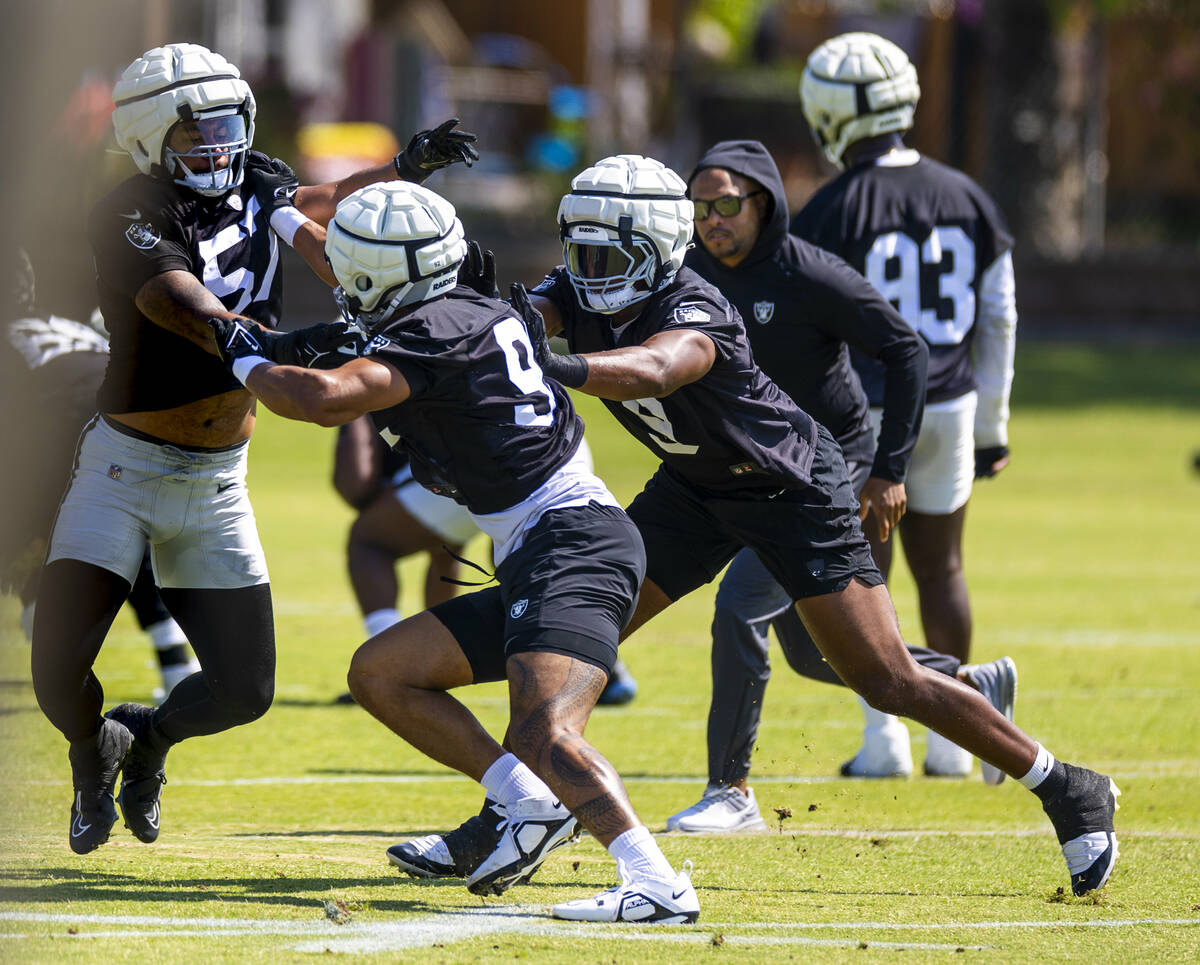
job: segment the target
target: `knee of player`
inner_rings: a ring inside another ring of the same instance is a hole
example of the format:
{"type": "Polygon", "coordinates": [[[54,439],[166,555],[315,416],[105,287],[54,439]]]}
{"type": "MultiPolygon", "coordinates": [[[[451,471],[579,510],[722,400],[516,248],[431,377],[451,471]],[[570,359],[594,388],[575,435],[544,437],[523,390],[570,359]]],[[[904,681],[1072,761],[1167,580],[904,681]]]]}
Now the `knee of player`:
{"type": "Polygon", "coordinates": [[[902,671],[881,673],[869,673],[858,676],[851,684],[856,691],[870,706],[879,711],[890,714],[901,715],[910,710],[915,693],[914,682],[910,675],[902,671]]]}
{"type": "Polygon", "coordinates": [[[269,709],[272,704],[274,695],[274,681],[270,676],[240,680],[235,686],[212,689],[213,697],[221,706],[233,726],[249,723],[263,716],[269,709]]]}

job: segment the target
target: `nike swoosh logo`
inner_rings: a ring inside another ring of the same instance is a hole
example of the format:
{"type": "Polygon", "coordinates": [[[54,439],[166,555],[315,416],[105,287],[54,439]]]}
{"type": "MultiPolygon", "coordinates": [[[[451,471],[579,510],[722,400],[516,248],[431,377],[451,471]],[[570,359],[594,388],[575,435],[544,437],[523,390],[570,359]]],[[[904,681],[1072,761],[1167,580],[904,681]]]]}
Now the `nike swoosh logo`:
{"type": "Polygon", "coordinates": [[[225,484],[219,484],[217,487],[217,493],[222,493],[235,486],[237,484],[234,482],[230,482],[225,484]]]}
{"type": "Polygon", "coordinates": [[[119,216],[133,221],[139,221],[142,217],[140,210],[135,208],[131,213],[120,213],[119,216]]]}
{"type": "MultiPolygon", "coordinates": [[[[82,823],[82,815],[77,811],[70,830],[71,838],[78,838],[89,830],[91,826],[90,823],[86,825],[82,823]]],[[[81,802],[77,802],[77,808],[79,807],[81,802]]]]}
{"type": "Polygon", "coordinates": [[[677,900],[687,893],[687,889],[681,889],[680,891],[672,893],[672,899],[677,900]]]}
{"type": "Polygon", "coordinates": [[[153,829],[158,830],[160,818],[160,806],[159,802],[155,802],[152,817],[147,818],[147,822],[153,829]]]}

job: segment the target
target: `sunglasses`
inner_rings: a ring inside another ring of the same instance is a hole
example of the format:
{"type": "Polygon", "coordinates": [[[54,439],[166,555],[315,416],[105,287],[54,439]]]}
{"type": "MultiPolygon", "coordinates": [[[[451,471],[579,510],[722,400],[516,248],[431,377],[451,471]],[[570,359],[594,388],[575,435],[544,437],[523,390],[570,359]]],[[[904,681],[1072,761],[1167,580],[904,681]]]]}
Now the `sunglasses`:
{"type": "Polygon", "coordinates": [[[727,195],[711,200],[694,200],[694,221],[705,221],[709,216],[712,209],[723,217],[733,217],[740,213],[744,201],[757,195],[763,194],[764,190],[760,189],[743,196],[727,195]]]}

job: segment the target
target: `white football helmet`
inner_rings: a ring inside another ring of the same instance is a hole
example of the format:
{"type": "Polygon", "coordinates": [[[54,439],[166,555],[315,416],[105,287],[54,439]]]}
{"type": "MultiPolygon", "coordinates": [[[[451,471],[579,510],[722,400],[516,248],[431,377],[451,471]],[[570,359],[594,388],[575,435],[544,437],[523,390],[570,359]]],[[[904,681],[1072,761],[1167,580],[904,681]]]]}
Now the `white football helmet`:
{"type": "Polygon", "coordinates": [[[557,212],[567,274],[582,307],[608,315],[644,298],[668,283],[681,266],[693,234],[693,203],[688,199],[686,185],[679,175],[656,160],[636,155],[619,155],[603,159],[573,178],[571,191],[562,198],[557,212]]]}
{"type": "Polygon", "coordinates": [[[891,42],[873,33],[855,32],[834,37],[822,44],[809,57],[799,85],[803,112],[814,135],[831,162],[841,168],[845,151],[850,144],[861,139],[912,128],[915,105],[921,95],[916,70],[903,50],[891,42]]]}
{"type": "Polygon", "coordinates": [[[131,155],[141,173],[175,182],[205,196],[218,197],[241,184],[246,156],[254,137],[255,101],[248,85],[241,77],[237,68],[220,55],[200,45],[180,43],[154,48],[129,65],[115,85],[113,123],[117,144],[131,155]],[[173,129],[181,123],[194,124],[187,151],[174,150],[169,146],[173,129]],[[183,158],[206,160],[206,170],[194,171],[185,164],[183,158]]]}
{"type": "Polygon", "coordinates": [[[451,203],[427,188],[403,180],[371,184],[350,194],[340,202],[328,226],[325,254],[341,287],[334,293],[345,317],[369,332],[391,318],[398,309],[437,297],[456,287],[459,266],[467,254],[464,230],[451,203]]]}

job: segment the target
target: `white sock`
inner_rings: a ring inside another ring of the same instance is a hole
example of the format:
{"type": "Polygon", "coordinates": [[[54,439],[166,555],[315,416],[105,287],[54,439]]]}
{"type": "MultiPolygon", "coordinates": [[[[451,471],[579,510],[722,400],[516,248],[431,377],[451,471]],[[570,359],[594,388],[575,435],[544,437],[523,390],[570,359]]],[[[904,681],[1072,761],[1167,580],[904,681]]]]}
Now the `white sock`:
{"type": "Polygon", "coordinates": [[[1037,747],[1037,755],[1031,769],[1022,777],[1018,778],[1019,783],[1028,789],[1033,790],[1042,784],[1053,768],[1056,762],[1055,757],[1038,742],[1037,747]]]}
{"type": "Polygon", "coordinates": [[[896,716],[879,711],[869,705],[862,697],[858,696],[859,703],[862,707],[865,727],[872,728],[884,728],[896,725],[900,721],[896,716]]]}
{"type": "Polygon", "coordinates": [[[620,863],[624,864],[628,870],[642,876],[668,881],[674,881],[676,874],[647,828],[639,825],[619,835],[608,847],[609,853],[620,863]]]}
{"type": "Polygon", "coordinates": [[[369,637],[373,637],[399,622],[401,618],[400,612],[393,608],[382,608],[367,614],[363,617],[363,625],[369,637]]]}
{"type": "Polygon", "coordinates": [[[186,636],[176,621],[169,617],[145,628],[145,632],[149,635],[155,650],[164,650],[176,646],[188,644],[186,636]]]}
{"type": "Polygon", "coordinates": [[[554,794],[544,782],[512,753],[504,753],[485,772],[480,781],[491,797],[508,809],[519,800],[529,797],[548,798],[555,798],[554,794]]]}

